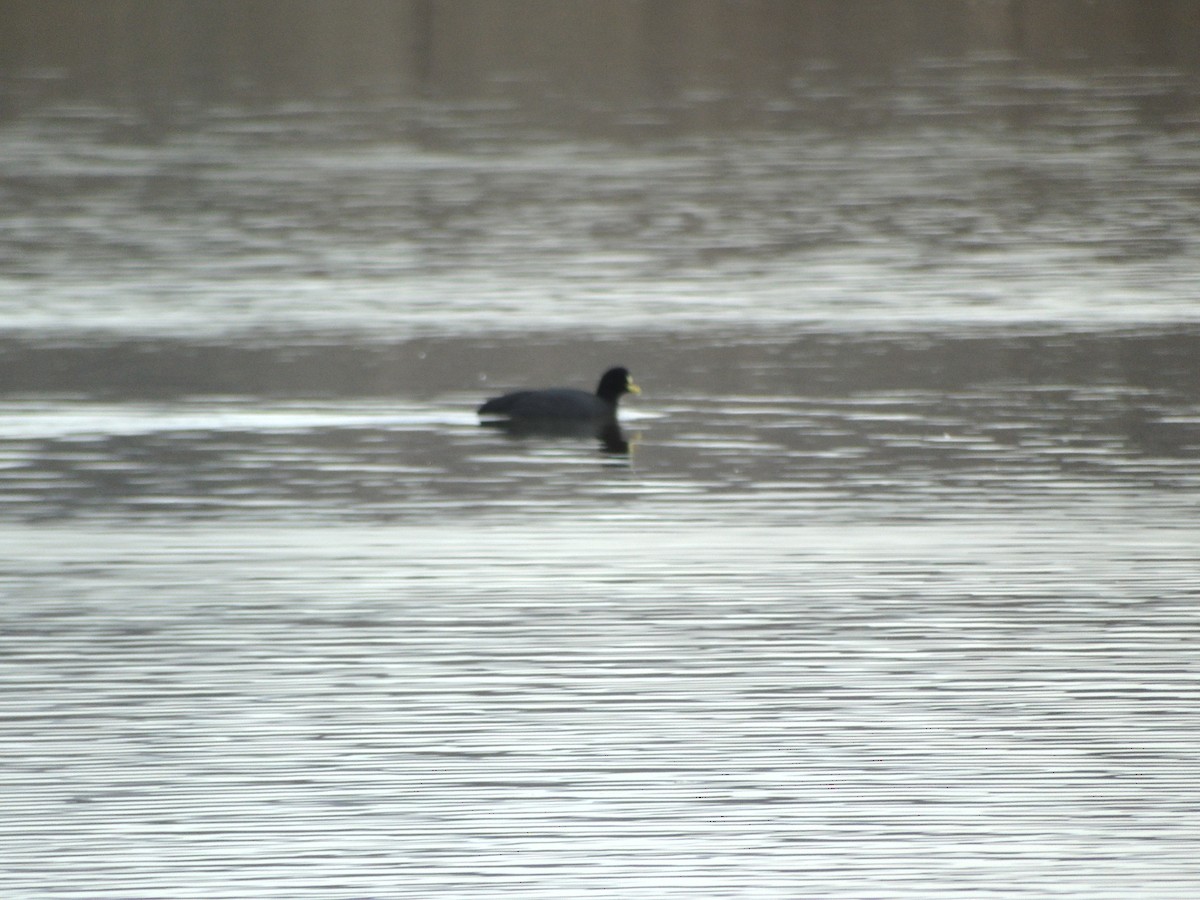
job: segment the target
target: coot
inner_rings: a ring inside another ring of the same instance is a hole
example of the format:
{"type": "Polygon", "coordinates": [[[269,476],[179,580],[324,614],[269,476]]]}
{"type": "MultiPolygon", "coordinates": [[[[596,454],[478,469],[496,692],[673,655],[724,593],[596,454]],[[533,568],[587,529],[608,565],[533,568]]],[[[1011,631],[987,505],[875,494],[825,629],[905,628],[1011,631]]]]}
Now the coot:
{"type": "Polygon", "coordinates": [[[616,366],[604,373],[594,394],[582,390],[566,388],[518,391],[487,400],[478,410],[479,416],[514,420],[534,420],[548,422],[601,422],[615,420],[619,398],[626,393],[641,393],[626,368],[616,366]]]}

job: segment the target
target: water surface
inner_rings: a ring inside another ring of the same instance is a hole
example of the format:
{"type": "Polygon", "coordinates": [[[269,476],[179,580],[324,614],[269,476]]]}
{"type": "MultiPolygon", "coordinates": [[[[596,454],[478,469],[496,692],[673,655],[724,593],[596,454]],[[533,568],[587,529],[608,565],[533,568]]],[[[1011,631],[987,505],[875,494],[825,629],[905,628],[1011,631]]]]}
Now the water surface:
{"type": "Polygon", "coordinates": [[[1200,216],[1193,75],[1164,65],[1068,74],[1037,71],[1037,59],[916,62],[892,79],[793,67],[766,93],[713,83],[655,94],[699,75],[691,62],[666,56],[634,99],[530,103],[527,82],[496,77],[473,103],[439,65],[435,41],[423,94],[198,103],[191,94],[123,104],[84,93],[4,120],[0,133],[0,839],[0,890],[6,898],[775,897],[1195,897],[1200,885],[1197,573],[1200,569],[1200,317],[1194,295],[1200,216]],[[628,365],[646,393],[622,403],[623,447],[480,428],[473,411],[484,397],[526,385],[590,386],[612,364],[628,365]]]}

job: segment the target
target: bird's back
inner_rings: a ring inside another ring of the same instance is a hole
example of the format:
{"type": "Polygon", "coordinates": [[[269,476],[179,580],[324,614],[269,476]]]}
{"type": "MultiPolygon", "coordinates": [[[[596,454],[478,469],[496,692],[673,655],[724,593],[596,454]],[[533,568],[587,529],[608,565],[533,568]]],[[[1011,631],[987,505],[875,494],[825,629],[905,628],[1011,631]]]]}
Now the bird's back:
{"type": "Polygon", "coordinates": [[[527,418],[554,418],[587,419],[609,416],[615,414],[615,409],[593,394],[577,389],[560,388],[544,390],[520,391],[487,400],[478,410],[479,415],[505,416],[527,418]]]}

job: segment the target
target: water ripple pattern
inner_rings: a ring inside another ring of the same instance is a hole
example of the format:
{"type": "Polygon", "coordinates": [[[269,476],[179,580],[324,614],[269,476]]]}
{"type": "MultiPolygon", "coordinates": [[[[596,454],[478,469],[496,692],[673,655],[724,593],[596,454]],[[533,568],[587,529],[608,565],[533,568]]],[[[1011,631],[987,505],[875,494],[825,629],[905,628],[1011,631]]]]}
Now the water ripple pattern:
{"type": "Polygon", "coordinates": [[[957,526],[605,527],[283,529],[264,535],[197,526],[133,535],[49,527],[5,535],[17,559],[3,568],[5,810],[3,876],[13,896],[283,897],[314,890],[324,896],[487,896],[502,888],[530,897],[635,895],[890,896],[1044,895],[1068,880],[1095,897],[1124,897],[1155,884],[1155,896],[1185,896],[1196,883],[1194,749],[1200,736],[1195,662],[1197,533],[1099,528],[1084,536],[1064,522],[1041,519],[963,530],[957,526]],[[52,889],[41,880],[47,843],[61,863],[52,889]],[[993,879],[1021,869],[1020,889],[993,879]]]}
{"type": "MultiPolygon", "coordinates": [[[[1102,51],[1118,4],[1010,4],[938,4],[928,29],[909,21],[922,4],[779,4],[613,4],[639,21],[627,33],[589,4],[565,4],[615,42],[601,58],[636,106],[579,105],[586,127],[533,126],[496,99],[523,88],[447,37],[490,15],[473,40],[570,55],[499,4],[386,3],[373,7],[395,27],[337,57],[339,4],[185,4],[193,30],[141,3],[106,35],[152,23],[118,48],[64,27],[84,13],[53,3],[53,60],[87,57],[74,79],[7,60],[37,51],[35,3],[13,18],[0,83],[0,892],[4,900],[394,900],[733,898],[1192,900],[1200,895],[1200,307],[1195,300],[1200,188],[1194,74],[1127,69],[1100,78],[1038,73],[1042,60],[968,60],[958,69],[923,64],[893,83],[708,52],[714,39],[783,41],[790,29],[727,29],[690,13],[774,14],[877,27],[874,7],[904,7],[894,31],[950,43],[1008,11],[1059,25],[1021,33],[1054,46],[1063,31],[1102,51]],[[360,80],[321,102],[204,103],[138,77],[139,59],[241,80],[267,55],[248,34],[357,80],[414,9],[452,53],[416,70],[483,79],[475,107],[431,90],[410,103],[360,101],[360,80]],[[628,365],[645,392],[622,401],[620,432],[570,437],[481,427],[474,411],[484,398],[521,387],[591,386],[608,366],[628,365]],[[158,118],[77,102],[20,115],[39,95],[76,86],[83,97],[136,95],[158,118]],[[771,93],[692,90],[702,59],[727,86],[755,70],[771,93]],[[631,39],[687,9],[663,47],[631,39]],[[259,14],[291,17],[284,29],[242,28],[259,14]],[[678,107],[635,103],[676,85],[678,107]]],[[[1179,4],[1142,4],[1119,23],[1119,47],[1153,37],[1179,4]]]]}

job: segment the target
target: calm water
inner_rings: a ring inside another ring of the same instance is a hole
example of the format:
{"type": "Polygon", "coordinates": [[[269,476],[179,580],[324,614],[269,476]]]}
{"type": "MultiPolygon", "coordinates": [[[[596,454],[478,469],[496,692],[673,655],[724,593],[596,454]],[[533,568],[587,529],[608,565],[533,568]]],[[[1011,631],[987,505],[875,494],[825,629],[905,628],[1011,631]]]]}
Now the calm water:
{"type": "Polygon", "coordinates": [[[517,127],[502,108],[298,106],[251,112],[223,108],[152,141],[107,108],[62,105],[0,126],[0,891],[6,898],[979,897],[1194,898],[1200,886],[1200,308],[1195,297],[1200,241],[1199,119],[1144,119],[1147,98],[1189,96],[1190,82],[1158,71],[1098,81],[988,76],[946,96],[936,68],[881,99],[847,94],[871,130],[781,126],[664,134],[640,121],[606,139],[517,127]],[[608,364],[628,365],[646,392],[623,407],[624,452],[591,440],[512,436],[479,427],[472,410],[485,396],[527,384],[591,385],[608,364]]]}

